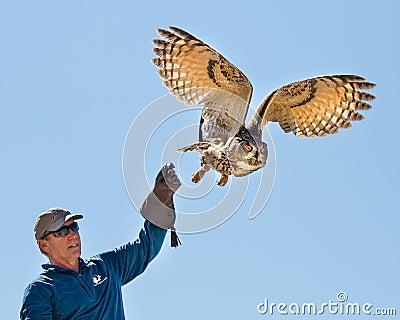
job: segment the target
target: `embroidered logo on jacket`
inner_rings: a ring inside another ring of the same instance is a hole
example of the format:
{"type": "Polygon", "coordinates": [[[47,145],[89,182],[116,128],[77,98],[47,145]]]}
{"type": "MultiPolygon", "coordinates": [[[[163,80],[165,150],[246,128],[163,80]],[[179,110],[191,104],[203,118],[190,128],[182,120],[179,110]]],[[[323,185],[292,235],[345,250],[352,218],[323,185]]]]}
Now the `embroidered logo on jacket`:
{"type": "Polygon", "coordinates": [[[93,280],[94,286],[97,286],[101,284],[108,279],[107,278],[106,276],[104,279],[101,279],[101,275],[93,275],[93,280]]]}

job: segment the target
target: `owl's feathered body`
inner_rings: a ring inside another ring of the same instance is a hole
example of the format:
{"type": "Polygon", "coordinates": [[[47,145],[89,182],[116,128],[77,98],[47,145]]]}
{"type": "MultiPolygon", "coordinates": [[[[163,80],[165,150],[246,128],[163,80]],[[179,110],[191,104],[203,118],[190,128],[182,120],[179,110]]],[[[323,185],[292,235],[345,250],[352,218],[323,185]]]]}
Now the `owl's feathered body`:
{"type": "Polygon", "coordinates": [[[192,181],[199,182],[206,171],[212,168],[222,174],[218,185],[225,185],[229,175],[242,176],[247,175],[265,166],[267,159],[267,145],[261,140],[263,127],[270,122],[278,122],[286,133],[292,132],[299,137],[324,136],[337,133],[340,128],[350,128],[352,120],[360,120],[364,118],[358,111],[372,108],[366,101],[373,100],[375,96],[359,90],[372,89],[375,85],[356,75],[337,75],[316,77],[288,84],[274,91],[263,99],[249,123],[244,125],[252,94],[252,85],[245,75],[213,48],[185,31],[171,26],[169,30],[157,30],[165,40],[154,40],[154,53],[159,57],[152,60],[159,69],[158,73],[164,80],[164,85],[180,100],[189,105],[204,104],[200,121],[198,143],[179,149],[181,152],[199,150],[202,158],[202,167],[192,177],[192,181]]]}
{"type": "Polygon", "coordinates": [[[202,165],[201,169],[193,174],[192,181],[197,183],[203,177],[205,172],[212,168],[220,173],[221,175],[218,185],[224,186],[228,180],[228,176],[232,174],[239,177],[247,175],[265,166],[267,158],[267,145],[260,140],[258,144],[248,130],[243,126],[235,136],[230,138],[224,143],[217,144],[209,142],[201,142],[195,143],[189,146],[178,149],[178,151],[183,152],[198,150],[200,152],[202,159],[201,163],[202,165]],[[246,146],[254,146],[251,151],[245,150],[246,146]]]}

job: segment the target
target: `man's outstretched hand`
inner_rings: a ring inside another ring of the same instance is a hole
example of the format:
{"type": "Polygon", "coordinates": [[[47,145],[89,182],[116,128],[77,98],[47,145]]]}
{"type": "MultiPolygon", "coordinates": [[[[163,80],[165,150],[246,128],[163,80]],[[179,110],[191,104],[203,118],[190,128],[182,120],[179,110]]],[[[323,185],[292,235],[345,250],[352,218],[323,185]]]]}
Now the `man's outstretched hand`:
{"type": "Polygon", "coordinates": [[[164,164],[164,165],[158,174],[155,180],[155,183],[153,191],[159,200],[166,205],[173,209],[173,205],[172,196],[181,185],[180,181],[174,170],[175,166],[172,163],[164,164]]]}
{"type": "Polygon", "coordinates": [[[140,210],[143,217],[154,224],[165,229],[171,229],[171,247],[178,247],[181,243],[174,228],[175,218],[176,218],[173,197],[174,193],[181,185],[181,183],[175,172],[173,163],[169,163],[164,165],[156,177],[154,187],[144,202],[140,210]]]}
{"type": "Polygon", "coordinates": [[[174,170],[174,165],[171,163],[164,165],[156,177],[153,189],[145,200],[140,210],[141,214],[148,220],[154,224],[162,228],[167,229],[173,228],[175,220],[175,211],[173,199],[174,194],[181,184],[174,170]]]}

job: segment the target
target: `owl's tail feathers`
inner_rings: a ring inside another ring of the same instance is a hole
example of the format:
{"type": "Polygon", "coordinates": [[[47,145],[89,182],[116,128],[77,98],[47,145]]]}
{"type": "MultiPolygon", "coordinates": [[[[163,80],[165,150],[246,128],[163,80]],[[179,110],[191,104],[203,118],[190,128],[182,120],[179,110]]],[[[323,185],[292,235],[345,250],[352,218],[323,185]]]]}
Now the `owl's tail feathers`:
{"type": "Polygon", "coordinates": [[[177,149],[178,152],[183,152],[199,150],[199,151],[208,149],[211,145],[210,143],[204,142],[199,142],[188,146],[177,149]]]}

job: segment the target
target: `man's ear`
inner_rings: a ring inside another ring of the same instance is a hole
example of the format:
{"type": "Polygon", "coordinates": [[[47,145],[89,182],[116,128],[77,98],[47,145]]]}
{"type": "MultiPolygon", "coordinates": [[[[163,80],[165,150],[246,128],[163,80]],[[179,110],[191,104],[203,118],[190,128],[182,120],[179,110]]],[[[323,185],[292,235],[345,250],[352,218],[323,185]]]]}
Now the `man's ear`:
{"type": "Polygon", "coordinates": [[[37,243],[39,247],[43,252],[48,253],[49,249],[49,247],[47,241],[45,240],[39,239],[41,240],[37,240],[37,243]]]}

